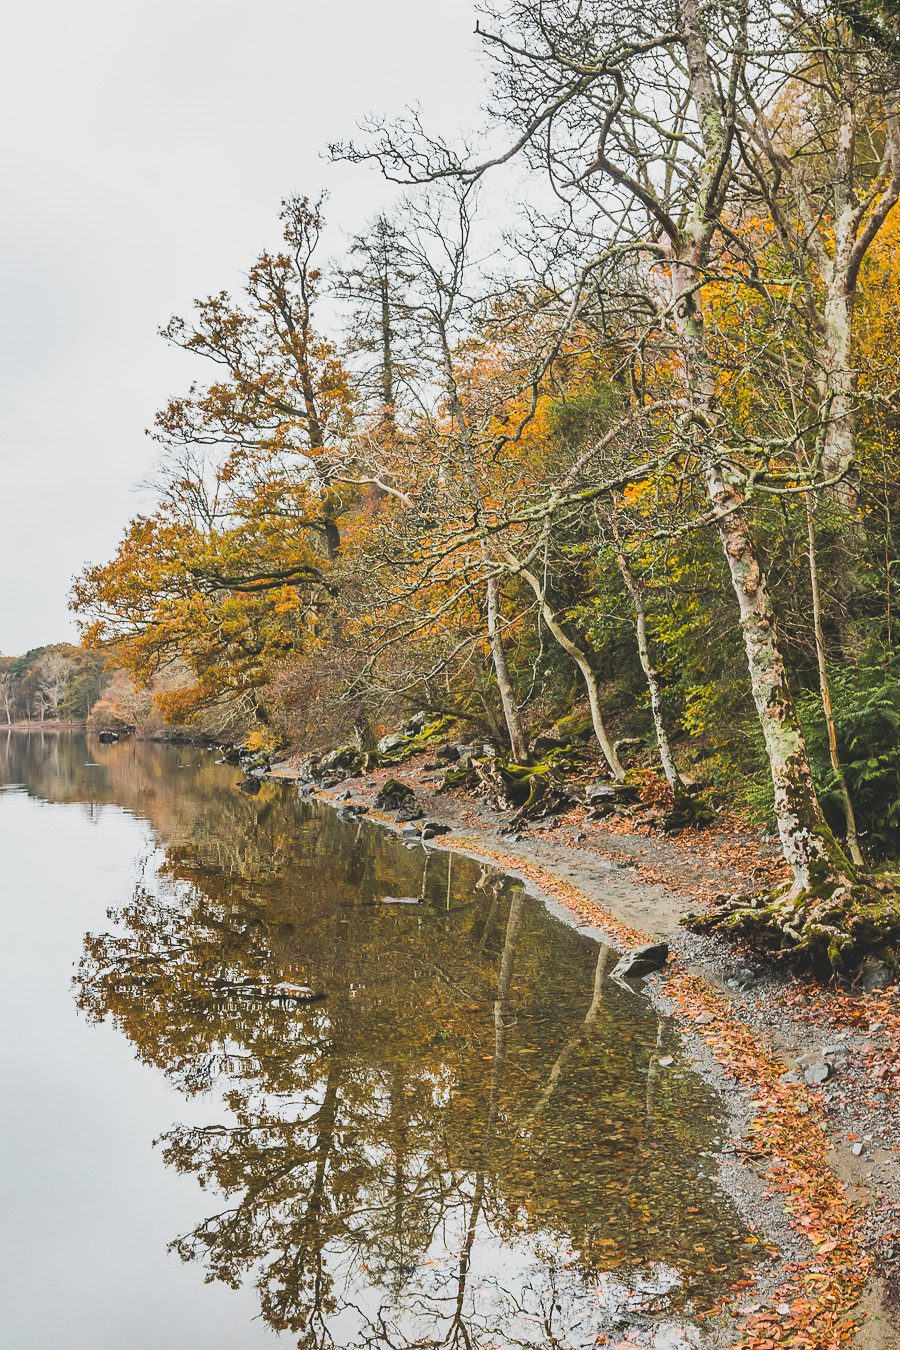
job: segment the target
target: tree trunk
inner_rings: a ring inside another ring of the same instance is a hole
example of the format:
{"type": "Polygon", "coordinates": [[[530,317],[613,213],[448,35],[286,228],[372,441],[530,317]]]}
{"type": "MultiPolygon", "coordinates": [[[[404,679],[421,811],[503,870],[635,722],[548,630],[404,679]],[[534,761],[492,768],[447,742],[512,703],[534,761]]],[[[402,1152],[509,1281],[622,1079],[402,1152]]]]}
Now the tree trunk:
{"type": "Polygon", "coordinates": [[[809,547],[809,569],[813,609],[813,621],[821,698],[826,725],[831,763],[839,785],[844,807],[846,822],[846,842],[851,858],[856,865],[862,867],[864,863],[859,841],[854,809],[846,780],[840,761],[833,715],[828,677],[816,548],[814,507],[811,495],[806,494],[806,507],[809,547]]]}
{"type": "Polygon", "coordinates": [[[852,365],[852,326],[853,294],[842,276],[836,276],[830,283],[824,307],[824,335],[820,345],[820,358],[823,370],[826,417],[821,469],[826,479],[841,478],[828,490],[832,499],[846,511],[852,511],[857,505],[857,495],[851,475],[855,460],[856,440],[856,375],[852,365]]]}
{"type": "Polygon", "coordinates": [[[528,569],[515,564],[514,569],[530,586],[539,602],[542,616],[550,633],[579,669],[587,691],[595,735],[614,779],[620,782],[625,780],[625,771],[605,726],[600,703],[599,691],[596,676],[588,656],[565,632],[547,599],[546,592],[538,577],[528,569]]]}
{"type": "Polygon", "coordinates": [[[814,873],[832,875],[839,851],[823,818],[815,790],[806,746],[788,683],[765,576],[737,491],[726,483],[720,465],[709,465],[705,474],[710,497],[719,513],[718,528],[738,602],[754,700],[762,729],[773,782],[775,812],[784,855],[793,873],[796,892],[810,888],[814,873]]]}
{"type": "Polygon", "coordinates": [[[842,865],[849,867],[824,820],[815,791],[807,750],[788,682],[766,578],[743,506],[744,498],[715,456],[716,401],[715,380],[707,349],[704,321],[696,290],[696,266],[691,258],[673,260],[672,279],[675,323],[682,342],[686,380],[694,408],[696,447],[738,605],[753,697],[762,730],[773,783],[774,808],[784,856],[793,874],[792,894],[843,878],[842,865]]]}
{"type": "Polygon", "coordinates": [[[393,335],[391,322],[389,278],[386,262],[385,269],[379,277],[382,360],[381,374],[382,410],[383,421],[393,430],[395,422],[395,398],[393,372],[393,335]]]}
{"type": "Polygon", "coordinates": [[[503,712],[513,756],[517,763],[527,763],[529,755],[527,741],[520,721],[502,638],[499,609],[499,581],[496,573],[489,573],[487,580],[487,625],[495,674],[503,712]]]}
{"type": "Polygon", "coordinates": [[[659,678],[651,659],[647,629],[646,612],[641,588],[631,569],[622,547],[614,522],[610,521],[610,527],[618,567],[635,611],[637,642],[640,662],[648,688],[659,754],[665,776],[673,795],[676,800],[686,795],[686,788],[675,764],[663,713],[661,692],[659,678]]]}

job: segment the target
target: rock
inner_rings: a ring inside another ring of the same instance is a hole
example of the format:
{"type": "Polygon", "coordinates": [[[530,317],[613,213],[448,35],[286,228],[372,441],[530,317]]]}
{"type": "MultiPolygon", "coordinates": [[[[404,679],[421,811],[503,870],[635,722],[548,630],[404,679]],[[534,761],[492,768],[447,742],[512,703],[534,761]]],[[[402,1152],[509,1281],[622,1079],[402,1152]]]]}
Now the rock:
{"type": "Polygon", "coordinates": [[[251,752],[243,751],[239,756],[239,763],[246,776],[262,777],[270,770],[271,762],[269,755],[264,752],[251,752]]]}
{"type": "Polygon", "coordinates": [[[242,780],[238,783],[238,789],[248,795],[255,796],[261,791],[261,783],[258,777],[249,777],[242,780]]]}
{"type": "Polygon", "coordinates": [[[894,973],[885,962],[874,956],[869,956],[863,961],[861,973],[861,985],[866,992],[872,992],[886,988],[893,982],[894,973]]]}
{"type": "Polygon", "coordinates": [[[332,751],[325,755],[319,760],[315,771],[317,776],[339,782],[347,777],[355,775],[363,771],[366,765],[366,757],[363,752],[352,746],[346,746],[332,751]]]}
{"type": "Polygon", "coordinates": [[[407,823],[402,826],[400,831],[401,837],[405,840],[418,840],[420,837],[420,831],[413,823],[407,823]]]}
{"type": "Polygon", "coordinates": [[[662,968],[668,958],[669,952],[668,943],[661,942],[637,948],[625,953],[611,973],[618,978],[640,978],[662,968]]]}
{"type": "Polygon", "coordinates": [[[398,780],[393,778],[387,778],[374,800],[375,809],[386,810],[398,810],[403,806],[411,803],[414,798],[414,793],[412,788],[398,780]]]}
{"type": "Polygon", "coordinates": [[[395,816],[398,823],[406,823],[421,820],[424,815],[424,811],[413,802],[409,805],[403,805],[395,816]]]}
{"type": "Polygon", "coordinates": [[[569,743],[552,735],[540,734],[535,739],[532,744],[531,748],[535,756],[540,759],[544,758],[549,752],[555,749],[565,749],[569,743]]]}
{"type": "Polygon", "coordinates": [[[408,736],[414,736],[423,730],[432,719],[432,715],[426,711],[418,711],[411,716],[402,726],[403,732],[408,736]]]}
{"type": "Polygon", "coordinates": [[[755,987],[757,982],[757,978],[753,971],[745,969],[739,969],[735,976],[726,980],[726,986],[736,992],[745,992],[755,987]]]}
{"type": "Polygon", "coordinates": [[[811,1086],[816,1086],[821,1085],[828,1081],[832,1073],[831,1067],[823,1059],[810,1065],[804,1072],[803,1076],[806,1083],[811,1086]]]}
{"type": "Polygon", "coordinates": [[[614,743],[614,750],[618,753],[624,750],[638,748],[642,743],[641,738],[637,737],[623,737],[618,739],[614,743]]]}
{"type": "Polygon", "coordinates": [[[860,1157],[864,1151],[862,1143],[854,1143],[852,1146],[851,1151],[854,1157],[860,1157]]]}
{"type": "Polygon", "coordinates": [[[842,1055],[849,1055],[849,1047],[845,1044],[837,1043],[822,1048],[822,1058],[827,1059],[842,1055]]]}
{"type": "Polygon", "coordinates": [[[585,801],[592,814],[599,816],[610,814],[625,805],[637,801],[639,797],[638,789],[632,785],[603,782],[599,782],[585,788],[585,801]]]}
{"type": "Polygon", "coordinates": [[[407,735],[402,732],[395,732],[382,737],[377,743],[376,750],[381,755],[389,755],[405,746],[408,739],[407,735]]]}
{"type": "Polygon", "coordinates": [[[670,1056],[664,1056],[659,1058],[658,1063],[661,1067],[670,1067],[674,1062],[674,1057],[670,1056]]]}
{"type": "Polygon", "coordinates": [[[475,781],[474,774],[468,762],[449,766],[436,786],[438,791],[443,792],[454,788],[473,785],[475,781]]]}
{"type": "Polygon", "coordinates": [[[119,739],[119,733],[111,730],[104,730],[99,732],[98,739],[101,744],[111,744],[116,743],[119,739]]]}
{"type": "Polygon", "coordinates": [[[710,824],[715,819],[714,814],[707,805],[696,797],[684,796],[676,800],[673,806],[664,813],[662,819],[662,830],[668,834],[678,833],[685,828],[710,824]]]}
{"type": "Polygon", "coordinates": [[[438,760],[444,762],[455,762],[459,757],[457,745],[445,744],[435,749],[435,755],[438,760]]]}
{"type": "Polygon", "coordinates": [[[451,827],[430,819],[423,822],[421,828],[422,837],[429,839],[444,835],[451,832],[451,827]]]}

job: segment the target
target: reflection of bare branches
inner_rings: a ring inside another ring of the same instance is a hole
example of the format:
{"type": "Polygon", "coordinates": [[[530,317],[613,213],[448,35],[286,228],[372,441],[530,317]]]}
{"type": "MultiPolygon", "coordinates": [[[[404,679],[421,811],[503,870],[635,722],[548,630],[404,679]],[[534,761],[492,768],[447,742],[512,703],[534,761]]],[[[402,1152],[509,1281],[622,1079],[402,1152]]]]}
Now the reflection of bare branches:
{"type": "Polygon", "coordinates": [[[461,1344],[469,1348],[472,1343],[465,1326],[464,1309],[466,1286],[471,1263],[471,1256],[484,1199],[487,1166],[493,1144],[499,1110],[501,1079],[506,1056],[508,1006],[517,944],[521,927],[524,893],[521,889],[515,889],[511,900],[498,980],[497,994],[494,1006],[495,1043],[486,1127],[475,1170],[475,1185],[470,1216],[459,1264],[456,1305],[448,1333],[443,1343],[451,1350],[461,1344]]]}
{"type": "Polygon", "coordinates": [[[646,1115],[649,1121],[653,1114],[656,1091],[656,1085],[659,1073],[659,1052],[662,1045],[664,1030],[664,1024],[661,1018],[657,1018],[657,1033],[654,1048],[650,1058],[647,1073],[646,1108],[646,1115]]]}
{"type": "Polygon", "coordinates": [[[523,1122],[519,1133],[526,1132],[547,1107],[570,1060],[585,1039],[602,1006],[603,996],[603,984],[610,955],[610,948],[600,945],[595,970],[592,998],[583,1022],[561,1049],[552,1068],[545,1089],[536,1103],[523,1122]]]}

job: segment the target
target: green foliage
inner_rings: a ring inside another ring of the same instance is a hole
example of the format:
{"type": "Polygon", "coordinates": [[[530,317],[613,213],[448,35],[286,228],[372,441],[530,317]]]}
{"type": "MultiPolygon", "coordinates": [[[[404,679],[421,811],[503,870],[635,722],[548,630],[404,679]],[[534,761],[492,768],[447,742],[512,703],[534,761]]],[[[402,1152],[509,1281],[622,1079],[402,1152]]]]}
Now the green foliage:
{"type": "Polygon", "coordinates": [[[559,443],[570,448],[580,448],[590,437],[605,429],[623,401],[622,391],[610,382],[597,382],[588,392],[573,394],[553,405],[550,416],[550,426],[554,439],[559,443]]]}
{"type": "MultiPolygon", "coordinates": [[[[900,670],[869,663],[855,670],[831,668],[829,677],[839,757],[856,814],[863,849],[869,861],[878,862],[900,853],[900,670]]],[[[830,827],[840,836],[845,834],[845,816],[840,789],[830,758],[826,724],[819,691],[808,690],[798,698],[798,711],[807,741],[817,791],[830,827]]],[[[772,823],[772,791],[761,733],[754,721],[744,727],[747,747],[748,773],[737,786],[737,797],[760,823],[772,823]]]]}
{"type": "MultiPolygon", "coordinates": [[[[900,669],[869,665],[856,670],[834,669],[829,674],[839,755],[858,822],[864,850],[875,862],[900,853],[900,669]]],[[[798,709],[805,730],[820,798],[830,825],[840,831],[844,828],[844,814],[839,785],[830,763],[826,726],[820,699],[810,692],[801,698],[798,709]]]]}

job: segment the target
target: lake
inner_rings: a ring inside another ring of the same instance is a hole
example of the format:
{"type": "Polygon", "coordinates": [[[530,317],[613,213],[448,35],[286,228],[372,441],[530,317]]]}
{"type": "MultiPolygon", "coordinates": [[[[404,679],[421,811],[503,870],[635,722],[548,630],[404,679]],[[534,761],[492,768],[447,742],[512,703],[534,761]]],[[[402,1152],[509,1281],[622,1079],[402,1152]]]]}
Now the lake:
{"type": "Polygon", "coordinates": [[[513,879],[446,850],[407,844],[366,820],[353,821],[275,781],[251,797],[236,789],[239,774],[202,749],[126,741],[106,747],[77,734],[0,736],[0,876],[5,936],[2,954],[2,1345],[22,1350],[244,1350],[273,1345],[384,1350],[537,1347],[584,1350],[601,1342],[673,1348],[699,1344],[700,1317],[747,1268],[746,1229],[717,1179],[717,1153],[727,1135],[721,1105],[684,1057],[675,1028],[642,997],[608,978],[615,955],[557,917],[513,879]]]}

